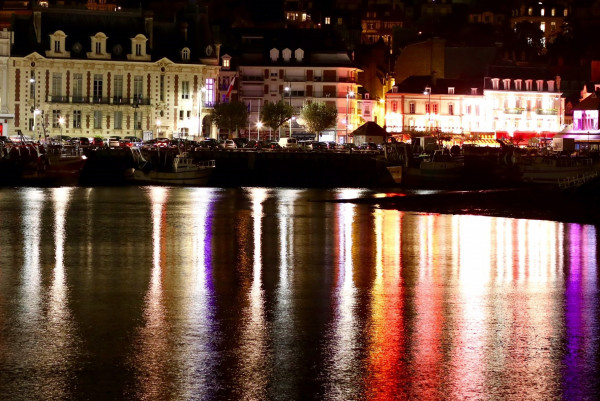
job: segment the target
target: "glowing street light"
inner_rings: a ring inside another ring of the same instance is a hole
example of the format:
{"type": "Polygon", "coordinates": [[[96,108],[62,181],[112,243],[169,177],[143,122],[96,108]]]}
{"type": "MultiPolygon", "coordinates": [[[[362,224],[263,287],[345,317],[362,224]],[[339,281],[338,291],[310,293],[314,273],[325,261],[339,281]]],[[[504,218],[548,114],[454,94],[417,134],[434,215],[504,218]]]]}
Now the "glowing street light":
{"type": "Polygon", "coordinates": [[[202,113],[204,98],[206,91],[206,87],[202,86],[201,86],[198,97],[198,135],[200,139],[203,137],[202,114],[202,113]]]}
{"type": "MultiPolygon", "coordinates": [[[[346,136],[346,140],[347,142],[349,123],[348,117],[349,111],[349,100],[351,97],[353,98],[355,94],[354,91],[350,90],[351,91],[347,91],[346,98],[346,130],[345,128],[346,136]]],[[[337,143],[337,138],[336,141],[337,143]]]]}
{"type": "Polygon", "coordinates": [[[428,107],[427,113],[428,111],[428,120],[429,118],[428,127],[430,132],[431,130],[431,89],[430,87],[426,87],[424,92],[423,93],[423,94],[428,96],[428,107]]]}
{"type": "Polygon", "coordinates": [[[257,141],[260,141],[260,130],[263,125],[262,121],[258,121],[256,124],[257,130],[258,130],[257,141]]]}
{"type": "Polygon", "coordinates": [[[62,148],[62,140],[63,126],[65,122],[65,120],[63,116],[60,116],[58,120],[59,125],[60,129],[59,141],[62,148]]]}

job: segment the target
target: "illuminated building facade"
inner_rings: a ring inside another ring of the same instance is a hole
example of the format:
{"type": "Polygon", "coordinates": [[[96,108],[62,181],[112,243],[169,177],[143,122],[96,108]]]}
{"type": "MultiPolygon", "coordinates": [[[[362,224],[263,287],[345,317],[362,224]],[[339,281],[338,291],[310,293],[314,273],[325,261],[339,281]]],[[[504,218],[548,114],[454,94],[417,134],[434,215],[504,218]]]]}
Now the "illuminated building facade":
{"type": "Polygon", "coordinates": [[[156,31],[151,17],[145,17],[139,12],[122,12],[77,10],[67,14],[63,8],[45,8],[34,11],[32,18],[17,20],[15,30],[15,40],[8,69],[8,104],[13,107],[14,118],[9,126],[12,136],[18,132],[36,139],[46,136],[64,135],[76,137],[119,136],[187,138],[211,135],[211,125],[202,125],[215,102],[218,68],[214,45],[194,43],[184,30],[175,29],[166,48],[155,41],[156,31]]]}
{"type": "Polygon", "coordinates": [[[386,96],[386,130],[392,134],[429,133],[437,133],[472,136],[491,135],[495,138],[507,138],[517,136],[528,137],[542,135],[551,136],[563,127],[564,100],[560,91],[560,78],[547,80],[496,78],[486,78],[482,80],[460,80],[444,79],[432,80],[429,76],[411,77],[392,89],[386,96]]]}

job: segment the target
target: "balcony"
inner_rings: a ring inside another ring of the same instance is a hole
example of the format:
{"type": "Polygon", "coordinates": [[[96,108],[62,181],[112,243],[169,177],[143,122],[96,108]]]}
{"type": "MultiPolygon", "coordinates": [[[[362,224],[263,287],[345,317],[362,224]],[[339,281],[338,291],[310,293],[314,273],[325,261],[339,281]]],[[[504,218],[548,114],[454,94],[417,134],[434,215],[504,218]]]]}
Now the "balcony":
{"type": "Polygon", "coordinates": [[[130,103],[130,98],[121,96],[113,96],[112,101],[113,104],[120,105],[118,104],[129,105],[130,103]]]}
{"type": "Polygon", "coordinates": [[[73,96],[71,100],[72,103],[82,104],[83,103],[89,103],[89,98],[85,96],[73,96]]]}
{"type": "Polygon", "coordinates": [[[150,100],[149,98],[137,97],[134,96],[133,100],[133,104],[136,105],[151,105],[150,100]]]}
{"type": "Polygon", "coordinates": [[[504,114],[510,114],[517,115],[522,114],[525,109],[523,108],[505,108],[504,110],[504,114]]]}
{"type": "Polygon", "coordinates": [[[262,76],[242,76],[242,81],[247,82],[264,82],[264,77],[262,76]]]}
{"type": "Polygon", "coordinates": [[[53,95],[49,96],[48,102],[53,103],[69,103],[69,98],[68,96],[58,95],[53,95]]]}
{"type": "Polygon", "coordinates": [[[108,104],[110,103],[110,99],[107,97],[93,97],[92,102],[92,103],[97,104],[108,104]]]}
{"type": "Polygon", "coordinates": [[[541,115],[557,115],[557,109],[536,109],[536,114],[541,115]]]}

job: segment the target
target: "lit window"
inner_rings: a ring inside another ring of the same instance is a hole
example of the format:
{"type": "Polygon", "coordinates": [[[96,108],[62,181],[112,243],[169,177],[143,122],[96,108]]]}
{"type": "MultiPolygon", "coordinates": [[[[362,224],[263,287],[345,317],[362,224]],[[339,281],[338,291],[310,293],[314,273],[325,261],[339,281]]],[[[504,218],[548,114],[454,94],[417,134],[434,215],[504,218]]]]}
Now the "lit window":
{"type": "Polygon", "coordinates": [[[563,16],[566,17],[568,16],[568,10],[565,8],[563,12],[563,16]]]}
{"type": "Polygon", "coordinates": [[[545,9],[542,8],[540,11],[541,16],[545,16],[545,9]]]}
{"type": "Polygon", "coordinates": [[[186,61],[189,60],[190,54],[189,49],[186,48],[182,50],[182,60],[186,61]]]}
{"type": "Polygon", "coordinates": [[[453,87],[448,87],[448,94],[455,94],[455,88],[453,87]]]}
{"type": "Polygon", "coordinates": [[[533,8],[530,7],[528,10],[528,15],[531,15],[529,16],[533,15],[533,8]]]}
{"type": "Polygon", "coordinates": [[[409,113],[411,114],[415,114],[415,104],[416,103],[412,102],[410,103],[409,104],[409,113]]]}
{"type": "Polygon", "coordinates": [[[228,59],[223,59],[223,67],[228,68],[230,67],[230,60],[228,59]]]}
{"type": "Polygon", "coordinates": [[[328,25],[332,22],[331,21],[330,17],[325,17],[324,22],[327,26],[328,25]]]}

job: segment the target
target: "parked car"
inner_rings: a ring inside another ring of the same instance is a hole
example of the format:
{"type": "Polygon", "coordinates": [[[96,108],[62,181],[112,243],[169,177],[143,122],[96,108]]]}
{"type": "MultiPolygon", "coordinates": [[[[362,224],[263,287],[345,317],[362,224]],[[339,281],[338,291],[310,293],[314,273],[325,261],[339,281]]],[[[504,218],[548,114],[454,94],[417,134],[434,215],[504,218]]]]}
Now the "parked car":
{"type": "Polygon", "coordinates": [[[70,139],[69,143],[73,145],[85,146],[89,146],[90,145],[90,141],[89,138],[85,137],[74,137],[70,139]]]}
{"type": "Polygon", "coordinates": [[[120,140],[123,139],[119,136],[110,136],[108,140],[108,146],[111,147],[119,147],[120,145],[120,140]]]}
{"type": "Polygon", "coordinates": [[[104,146],[104,139],[101,137],[94,137],[91,142],[91,145],[96,146],[104,146]]]}
{"type": "Polygon", "coordinates": [[[236,149],[237,147],[236,143],[231,139],[227,139],[223,142],[221,147],[224,149],[236,149]]]}
{"type": "Polygon", "coordinates": [[[323,142],[314,141],[312,144],[312,146],[313,150],[318,151],[324,151],[328,149],[328,147],[327,143],[323,142]]]}
{"type": "Polygon", "coordinates": [[[378,149],[377,145],[375,143],[371,142],[366,142],[368,143],[364,143],[359,146],[359,149],[364,150],[373,151],[377,151],[378,149]]]}
{"type": "Polygon", "coordinates": [[[303,150],[308,151],[313,150],[313,141],[299,141],[299,148],[303,150]]]}
{"type": "Polygon", "coordinates": [[[270,142],[266,145],[267,146],[262,148],[265,148],[273,150],[278,150],[282,149],[282,146],[277,142],[270,142]]]}
{"type": "Polygon", "coordinates": [[[279,146],[280,144],[282,148],[292,149],[296,149],[299,147],[298,142],[296,138],[295,138],[284,137],[279,139],[279,146]]]}
{"type": "Polygon", "coordinates": [[[212,138],[205,138],[205,139],[201,141],[199,147],[205,149],[214,149],[218,147],[218,142],[216,139],[212,138]]]}

